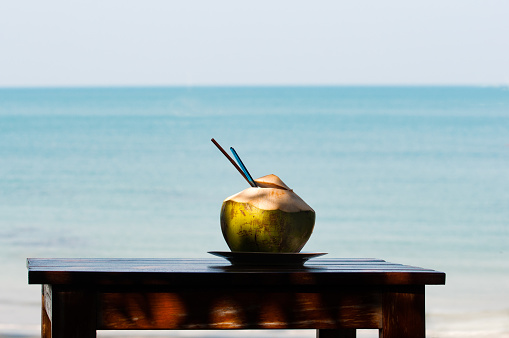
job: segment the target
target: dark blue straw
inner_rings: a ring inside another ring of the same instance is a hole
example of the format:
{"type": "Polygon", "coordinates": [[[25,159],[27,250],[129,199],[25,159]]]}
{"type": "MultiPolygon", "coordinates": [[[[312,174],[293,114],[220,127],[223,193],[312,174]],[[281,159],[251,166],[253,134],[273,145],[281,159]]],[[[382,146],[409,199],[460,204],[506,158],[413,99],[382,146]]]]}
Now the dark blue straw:
{"type": "Polygon", "coordinates": [[[248,180],[248,181],[252,187],[257,187],[257,185],[250,174],[240,158],[232,146],[230,149],[235,158],[242,170],[246,176],[248,180]]]}

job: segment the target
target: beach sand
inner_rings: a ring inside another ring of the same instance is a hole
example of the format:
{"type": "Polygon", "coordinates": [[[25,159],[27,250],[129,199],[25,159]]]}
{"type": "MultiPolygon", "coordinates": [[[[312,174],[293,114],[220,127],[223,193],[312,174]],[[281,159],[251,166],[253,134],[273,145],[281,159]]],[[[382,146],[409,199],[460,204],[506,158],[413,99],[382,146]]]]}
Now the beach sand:
{"type": "MultiPolygon", "coordinates": [[[[148,331],[144,332],[128,331],[97,331],[97,338],[106,338],[110,337],[121,338],[152,338],[156,337],[177,338],[228,338],[239,337],[240,333],[243,338],[266,338],[270,337],[279,338],[315,338],[315,330],[297,330],[291,331],[285,330],[279,331],[273,330],[265,331],[248,330],[244,331],[180,331],[148,331]]],[[[456,327],[450,326],[443,330],[427,330],[426,337],[433,338],[509,338],[509,330],[505,330],[495,329],[482,331],[474,329],[472,330],[468,328],[468,323],[463,320],[463,327],[456,327]]],[[[357,330],[357,338],[378,338],[378,330],[357,330]]],[[[0,334],[0,338],[37,338],[41,336],[34,333],[29,335],[9,334],[0,334]]]]}

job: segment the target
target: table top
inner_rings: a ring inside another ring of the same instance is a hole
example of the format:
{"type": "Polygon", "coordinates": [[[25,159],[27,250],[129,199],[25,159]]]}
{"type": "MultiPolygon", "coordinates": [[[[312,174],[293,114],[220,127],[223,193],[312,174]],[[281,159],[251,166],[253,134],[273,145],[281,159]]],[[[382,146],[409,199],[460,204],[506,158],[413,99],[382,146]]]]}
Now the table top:
{"type": "Polygon", "coordinates": [[[283,286],[313,285],[318,286],[361,285],[434,285],[445,284],[445,273],[429,269],[387,262],[380,259],[358,258],[316,258],[299,267],[263,266],[232,266],[227,260],[216,258],[179,259],[147,258],[27,258],[28,284],[76,285],[149,285],[192,286],[258,286],[262,285],[283,286]]]}

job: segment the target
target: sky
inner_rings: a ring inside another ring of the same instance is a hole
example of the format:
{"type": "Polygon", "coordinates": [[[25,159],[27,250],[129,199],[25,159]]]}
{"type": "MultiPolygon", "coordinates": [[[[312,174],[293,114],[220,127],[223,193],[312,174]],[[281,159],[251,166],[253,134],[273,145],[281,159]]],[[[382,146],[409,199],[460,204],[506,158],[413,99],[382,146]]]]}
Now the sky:
{"type": "Polygon", "coordinates": [[[86,0],[37,0],[0,1],[0,87],[79,86],[156,86],[249,85],[509,85],[509,0],[429,0],[425,1],[389,0],[330,1],[272,0],[245,1],[235,0],[86,0]]]}

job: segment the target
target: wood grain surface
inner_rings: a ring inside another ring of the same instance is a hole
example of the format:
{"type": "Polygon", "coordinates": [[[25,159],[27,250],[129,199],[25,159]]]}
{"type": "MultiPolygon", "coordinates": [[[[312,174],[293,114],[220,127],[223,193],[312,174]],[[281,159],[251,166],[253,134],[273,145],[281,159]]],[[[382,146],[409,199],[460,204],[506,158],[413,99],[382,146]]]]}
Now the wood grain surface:
{"type": "Polygon", "coordinates": [[[434,285],[445,284],[445,273],[429,269],[392,263],[377,259],[318,259],[308,262],[304,266],[287,268],[281,267],[232,266],[225,260],[212,258],[208,259],[108,259],[104,258],[84,259],[59,259],[29,258],[27,261],[29,284],[120,285],[144,284],[149,285],[202,285],[205,279],[209,285],[223,286],[228,285],[236,286],[263,285],[379,285],[398,285],[419,284],[434,285]]]}

